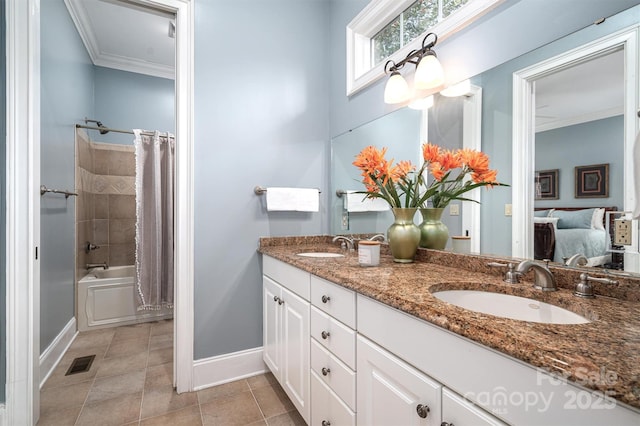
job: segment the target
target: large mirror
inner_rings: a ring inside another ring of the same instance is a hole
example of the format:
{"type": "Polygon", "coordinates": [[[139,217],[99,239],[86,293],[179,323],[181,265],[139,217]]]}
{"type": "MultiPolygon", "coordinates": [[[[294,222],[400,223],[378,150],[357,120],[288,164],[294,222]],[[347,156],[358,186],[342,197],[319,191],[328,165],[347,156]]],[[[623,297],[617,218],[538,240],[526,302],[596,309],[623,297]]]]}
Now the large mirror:
{"type": "MultiPolygon", "coordinates": [[[[638,6],[607,19],[608,33],[595,24],[471,78],[472,83],[482,89],[481,149],[490,156],[493,168],[499,169],[499,181],[511,184],[512,188],[495,188],[490,191],[481,190],[480,214],[472,216],[480,219],[476,251],[484,254],[534,258],[533,235],[534,209],[615,207],[619,211],[633,210],[633,165],[627,157],[633,142],[629,136],[634,128],[637,133],[637,93],[624,92],[622,96],[624,105],[620,105],[620,87],[629,72],[622,46],[579,61],[567,63],[530,81],[536,90],[529,106],[532,125],[539,124],[538,131],[531,129],[532,142],[527,151],[515,146],[514,125],[513,74],[579,48],[637,23],[638,6]],[[575,198],[575,168],[590,165],[609,164],[607,197],[575,198]],[[558,170],[558,199],[535,199],[535,171],[558,170]],[[573,86],[574,96],[567,92],[560,94],[557,87],[569,88],[566,80],[577,83],[571,71],[592,76],[595,80],[585,86],[573,86]],[[618,94],[611,102],[605,101],[604,86],[617,88],[618,94]],[[526,169],[518,170],[521,155],[531,164],[526,169]],[[585,145],[587,136],[600,141],[590,148],[585,145]],[[559,114],[573,116],[562,124],[559,114]],[[513,251],[517,243],[526,248],[519,252],[513,251]],[[598,66],[604,63],[610,66],[607,72],[598,66]],[[595,109],[608,110],[604,115],[595,109]],[[564,103],[555,105],[558,100],[558,96],[564,103]],[[562,138],[562,144],[552,141],[562,138]],[[523,193],[527,200],[522,202],[523,193]]],[[[453,127],[446,127],[445,122],[463,122],[465,113],[437,100],[425,116],[416,116],[414,110],[401,109],[332,139],[332,189],[359,189],[357,172],[351,163],[358,150],[369,144],[391,147],[400,138],[387,136],[379,139],[376,131],[369,132],[363,146],[348,148],[352,135],[382,125],[386,126],[405,114],[414,114],[412,121],[413,139],[401,139],[405,149],[414,141],[415,156],[421,142],[443,143],[443,135],[456,134],[453,127]],[[336,170],[337,165],[354,174],[349,188],[336,170]]],[[[343,214],[340,198],[332,194],[334,202],[332,209],[332,232],[339,233],[384,232],[391,221],[387,218],[375,219],[375,212],[366,221],[376,223],[375,229],[360,221],[360,214],[343,214]]],[[[633,244],[625,248],[623,269],[627,272],[636,272],[633,255],[637,256],[637,224],[633,221],[633,244]]],[[[444,218],[453,235],[464,232],[463,218],[445,214],[444,218]]],[[[461,213],[469,209],[466,202],[461,204],[461,213]]],[[[610,256],[608,260],[619,261],[619,256],[610,256]]],[[[410,158],[402,155],[391,154],[395,158],[410,158]]]]}

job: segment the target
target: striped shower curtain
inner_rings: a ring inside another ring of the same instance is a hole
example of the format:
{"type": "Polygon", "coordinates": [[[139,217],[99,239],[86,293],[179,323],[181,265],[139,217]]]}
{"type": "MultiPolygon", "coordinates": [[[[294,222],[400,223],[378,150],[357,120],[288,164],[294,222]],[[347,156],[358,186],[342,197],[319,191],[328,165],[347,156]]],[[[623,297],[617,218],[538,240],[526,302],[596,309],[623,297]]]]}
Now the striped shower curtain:
{"type": "Polygon", "coordinates": [[[174,168],[175,138],[171,133],[150,132],[134,129],[135,138],[134,142],[136,165],[136,267],[136,301],[138,310],[156,310],[173,307],[174,295],[174,168]]]}

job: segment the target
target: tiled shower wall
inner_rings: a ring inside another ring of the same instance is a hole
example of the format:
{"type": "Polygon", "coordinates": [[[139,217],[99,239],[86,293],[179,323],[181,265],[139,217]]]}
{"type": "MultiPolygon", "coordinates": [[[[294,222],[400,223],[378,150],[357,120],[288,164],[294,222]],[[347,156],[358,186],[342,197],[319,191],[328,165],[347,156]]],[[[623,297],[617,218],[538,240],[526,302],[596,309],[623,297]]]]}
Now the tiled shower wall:
{"type": "Polygon", "coordinates": [[[135,194],[135,166],[134,147],[130,146],[91,142],[85,131],[78,129],[76,139],[76,187],[78,191],[76,218],[77,252],[77,276],[82,277],[86,272],[86,263],[106,263],[110,266],[133,265],[135,261],[135,231],[136,217],[135,194]],[[88,241],[101,247],[87,254],[85,250],[88,241]]]}

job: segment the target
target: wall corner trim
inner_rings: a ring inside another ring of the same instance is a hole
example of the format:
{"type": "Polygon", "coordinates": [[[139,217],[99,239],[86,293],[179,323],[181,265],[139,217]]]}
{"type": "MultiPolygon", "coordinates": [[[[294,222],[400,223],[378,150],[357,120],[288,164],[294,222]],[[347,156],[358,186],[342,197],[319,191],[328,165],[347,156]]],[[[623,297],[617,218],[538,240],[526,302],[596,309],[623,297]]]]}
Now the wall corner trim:
{"type": "Polygon", "coordinates": [[[263,347],[254,348],[204,359],[194,361],[193,366],[194,389],[195,391],[261,374],[268,371],[266,366],[263,361],[263,347]]]}
{"type": "Polygon", "coordinates": [[[56,337],[46,350],[40,355],[40,389],[42,387],[71,345],[77,335],[76,319],[74,316],[56,337]]]}

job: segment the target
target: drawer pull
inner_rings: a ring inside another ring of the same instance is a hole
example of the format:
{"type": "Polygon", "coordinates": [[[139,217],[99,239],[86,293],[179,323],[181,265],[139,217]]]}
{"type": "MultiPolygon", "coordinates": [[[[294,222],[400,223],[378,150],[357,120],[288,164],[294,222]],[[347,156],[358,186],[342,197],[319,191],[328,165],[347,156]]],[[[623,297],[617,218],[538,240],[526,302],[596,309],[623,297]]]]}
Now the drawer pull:
{"type": "Polygon", "coordinates": [[[323,426],[331,426],[331,422],[326,420],[323,420],[321,424],[323,426]]]}
{"type": "Polygon", "coordinates": [[[330,336],[330,332],[324,331],[322,331],[321,335],[322,339],[326,339],[325,340],[330,336]]]}
{"type": "Polygon", "coordinates": [[[445,422],[443,421],[440,426],[456,426],[453,423],[445,422]]]}
{"type": "Polygon", "coordinates": [[[416,407],[416,411],[419,417],[422,418],[427,418],[428,414],[430,410],[428,406],[422,404],[418,404],[416,407]]]}
{"type": "Polygon", "coordinates": [[[331,371],[330,368],[323,367],[321,371],[323,376],[327,376],[331,371]]]}
{"type": "Polygon", "coordinates": [[[331,300],[330,296],[323,295],[321,301],[322,299],[322,302],[326,304],[327,303],[331,300]]]}

